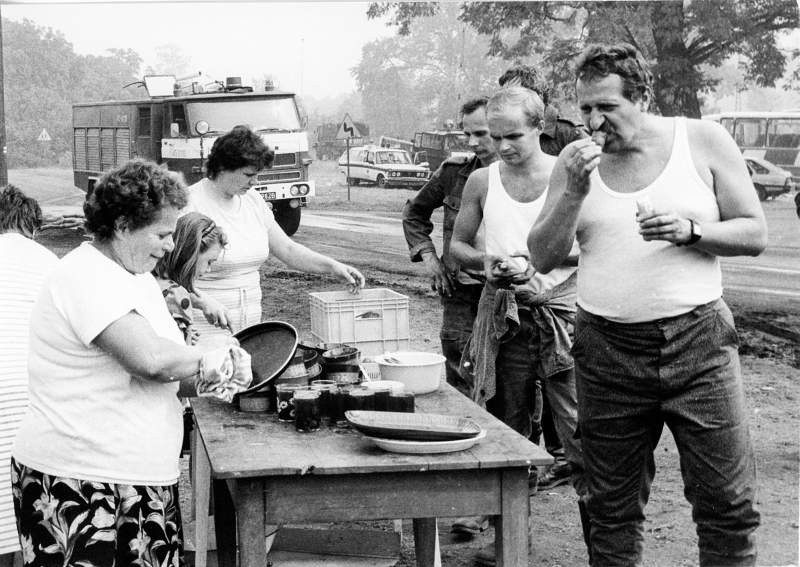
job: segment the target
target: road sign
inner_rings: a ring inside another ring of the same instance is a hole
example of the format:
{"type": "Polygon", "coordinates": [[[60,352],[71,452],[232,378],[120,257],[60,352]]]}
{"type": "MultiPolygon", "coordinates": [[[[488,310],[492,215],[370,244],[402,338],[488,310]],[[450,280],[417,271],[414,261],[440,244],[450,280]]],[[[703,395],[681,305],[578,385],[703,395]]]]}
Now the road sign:
{"type": "Polygon", "coordinates": [[[47,142],[51,141],[51,138],[47,131],[43,128],[42,132],[40,134],[37,138],[37,141],[43,142],[47,142]]]}
{"type": "Polygon", "coordinates": [[[358,130],[348,113],[346,113],[341,123],[335,139],[347,139],[356,137],[360,138],[363,137],[362,133],[358,130]]]}

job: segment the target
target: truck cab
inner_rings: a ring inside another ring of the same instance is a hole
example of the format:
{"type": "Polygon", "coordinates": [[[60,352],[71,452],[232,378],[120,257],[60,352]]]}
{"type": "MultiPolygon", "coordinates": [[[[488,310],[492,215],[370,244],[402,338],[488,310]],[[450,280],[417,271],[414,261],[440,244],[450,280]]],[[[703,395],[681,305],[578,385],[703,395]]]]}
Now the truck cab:
{"type": "Polygon", "coordinates": [[[466,135],[461,130],[442,130],[440,131],[424,131],[415,133],[413,150],[414,164],[426,163],[431,171],[435,171],[447,158],[462,156],[472,156],[473,152],[469,149],[466,135]]]}
{"type": "Polygon", "coordinates": [[[215,140],[239,124],[249,125],[276,154],[272,167],[258,172],[254,188],[272,207],[277,223],[291,236],[299,227],[301,211],[307,199],[315,194],[315,183],[309,179],[308,170],[311,161],[307,135],[294,93],[271,90],[257,92],[234,81],[227,80],[225,85],[215,82],[206,86],[195,84],[188,90],[176,83],[173,94],[140,100],[82,103],[73,106],[73,165],[75,185],[89,193],[103,172],[132,158],[142,158],[165,164],[171,170],[181,172],[190,185],[205,176],[205,161],[215,140]]]}

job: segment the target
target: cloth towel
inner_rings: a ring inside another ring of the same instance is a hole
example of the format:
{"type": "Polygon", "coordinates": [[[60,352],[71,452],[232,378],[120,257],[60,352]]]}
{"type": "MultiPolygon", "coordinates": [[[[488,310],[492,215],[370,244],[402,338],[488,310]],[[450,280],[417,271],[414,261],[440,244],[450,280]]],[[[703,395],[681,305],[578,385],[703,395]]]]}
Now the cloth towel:
{"type": "Polygon", "coordinates": [[[201,358],[199,376],[196,382],[196,388],[198,396],[205,397],[212,397],[231,403],[235,395],[247,389],[250,385],[253,378],[250,355],[241,347],[234,345],[229,345],[224,347],[214,349],[205,353],[201,358]]]}
{"type": "Polygon", "coordinates": [[[472,400],[485,408],[485,403],[496,395],[496,360],[501,344],[510,340],[518,333],[520,326],[519,309],[526,309],[530,311],[534,323],[539,331],[537,366],[537,373],[542,379],[574,367],[570,350],[572,345],[571,332],[573,328],[576,309],[575,299],[577,272],[563,282],[545,292],[538,294],[526,289],[514,289],[498,288],[488,282],[484,287],[479,303],[472,333],[463,352],[460,371],[471,385],[472,400]]]}

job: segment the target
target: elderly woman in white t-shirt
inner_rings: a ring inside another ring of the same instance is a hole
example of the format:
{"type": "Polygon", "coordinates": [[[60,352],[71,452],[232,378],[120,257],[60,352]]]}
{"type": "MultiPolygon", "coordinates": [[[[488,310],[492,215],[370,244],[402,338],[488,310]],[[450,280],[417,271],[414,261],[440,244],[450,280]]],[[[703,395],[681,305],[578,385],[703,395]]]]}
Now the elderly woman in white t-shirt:
{"type": "Polygon", "coordinates": [[[32,313],[29,362],[30,408],[17,437],[12,460],[12,486],[25,565],[180,565],[183,551],[177,488],[182,431],[182,408],[177,396],[180,385],[227,399],[247,386],[251,378],[249,357],[238,346],[228,345],[210,351],[185,345],[182,333],[173,320],[151,271],[160,257],[173,248],[172,236],[180,210],[187,202],[181,178],[151,162],[131,161],[103,175],[84,205],[86,227],[95,237],[64,256],[46,281],[32,313]]]}
{"type": "Polygon", "coordinates": [[[273,153],[255,132],[241,125],[216,139],[209,154],[206,178],[189,187],[189,203],[186,210],[199,212],[213,219],[226,233],[228,241],[225,251],[209,272],[200,277],[195,283],[196,297],[192,299],[195,306],[203,311],[204,317],[195,317],[195,325],[200,337],[200,344],[226,340],[233,333],[262,321],[262,298],[259,269],[269,256],[274,256],[289,267],[306,272],[330,274],[344,281],[353,292],[364,286],[364,277],[357,269],[309,249],[288,237],[276,222],[271,210],[259,193],[252,188],[259,171],[273,163],[273,153]]]}

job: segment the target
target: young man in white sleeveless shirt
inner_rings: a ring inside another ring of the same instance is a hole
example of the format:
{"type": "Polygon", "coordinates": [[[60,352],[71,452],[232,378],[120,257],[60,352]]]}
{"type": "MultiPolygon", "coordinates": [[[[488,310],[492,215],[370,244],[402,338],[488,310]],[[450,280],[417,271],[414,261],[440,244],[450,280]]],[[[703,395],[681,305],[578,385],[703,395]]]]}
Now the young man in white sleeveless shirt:
{"type": "Polygon", "coordinates": [[[653,453],[665,423],[672,431],[678,449],[685,489],[697,526],[700,566],[755,566],[756,552],[754,533],[761,519],[755,508],[755,469],[738,357],[738,340],[730,311],[723,301],[718,256],[758,255],[766,246],[766,228],[763,213],[739,150],[727,132],[715,122],[649,115],[652,77],[641,55],[631,45],[589,46],[576,62],[578,103],[593,139],[576,141],[563,150],[554,169],[545,207],[529,236],[529,247],[535,267],[544,273],[559,265],[577,239],[580,249],[576,335],[574,347],[581,437],[586,471],[592,566],[641,566],[644,511],[654,474],[653,453]]]}
{"type": "MultiPolygon", "coordinates": [[[[544,107],[540,97],[531,90],[516,86],[502,89],[490,98],[487,108],[490,135],[501,160],[472,173],[466,183],[451,243],[451,254],[464,267],[483,270],[486,279],[468,351],[464,354],[473,370],[473,399],[523,436],[530,435],[536,380],[543,380],[559,435],[565,444],[566,459],[571,465],[576,492],[582,493],[582,467],[579,442],[574,437],[577,424],[577,405],[572,358],[569,353],[575,310],[576,258],[544,274],[535,273],[527,260],[527,236],[545,201],[549,177],[557,158],[543,153],[539,143],[544,107]],[[475,247],[475,236],[481,226],[484,233],[484,247],[475,247]]],[[[493,564],[491,549],[483,549],[477,558],[479,564],[493,564]]]]}

